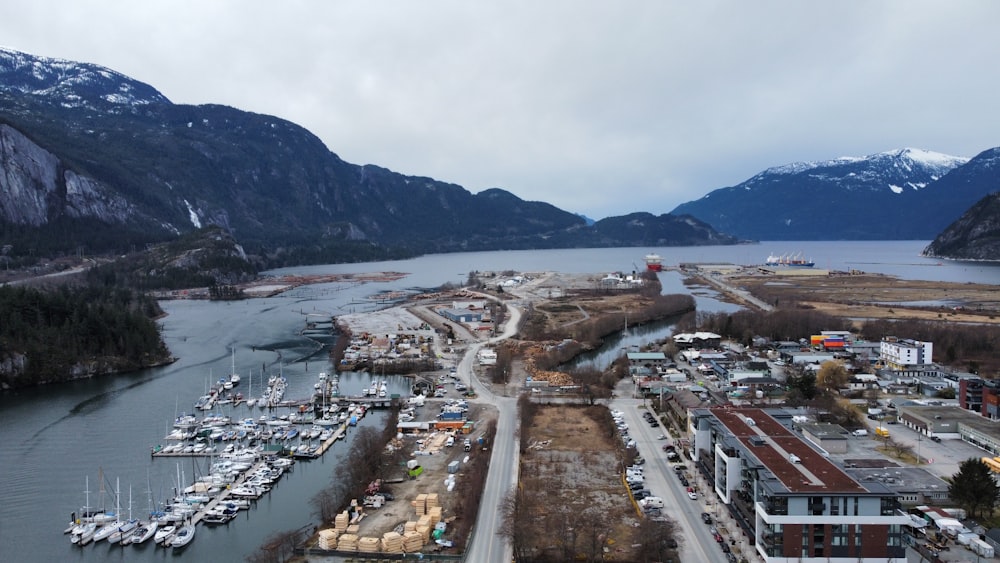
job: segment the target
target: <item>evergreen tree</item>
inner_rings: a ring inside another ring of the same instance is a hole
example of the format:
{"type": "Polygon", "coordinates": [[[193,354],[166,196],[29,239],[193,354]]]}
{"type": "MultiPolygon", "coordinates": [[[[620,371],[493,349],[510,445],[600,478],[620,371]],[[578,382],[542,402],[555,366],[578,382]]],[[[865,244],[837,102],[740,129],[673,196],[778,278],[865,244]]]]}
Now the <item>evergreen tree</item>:
{"type": "Polygon", "coordinates": [[[989,467],[978,458],[970,458],[960,464],[959,471],[951,479],[949,494],[954,501],[967,510],[968,514],[972,517],[980,517],[984,514],[984,510],[988,510],[991,517],[996,505],[1000,499],[1000,487],[995,480],[989,467]]]}

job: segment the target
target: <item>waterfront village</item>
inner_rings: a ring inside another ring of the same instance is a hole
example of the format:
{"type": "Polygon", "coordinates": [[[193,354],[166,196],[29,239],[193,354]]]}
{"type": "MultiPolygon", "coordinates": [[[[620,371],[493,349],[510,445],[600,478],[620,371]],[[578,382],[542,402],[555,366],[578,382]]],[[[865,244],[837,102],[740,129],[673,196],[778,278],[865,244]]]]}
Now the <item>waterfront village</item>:
{"type": "Polygon", "coordinates": [[[590,549],[582,539],[551,538],[558,530],[546,526],[551,508],[531,522],[549,536],[534,552],[572,553],[577,560],[632,560],[646,544],[636,533],[648,522],[673,522],[672,534],[656,547],[677,560],[748,561],[903,561],[910,553],[929,561],[990,561],[1000,544],[1000,529],[983,525],[949,495],[949,481],[966,459],[981,459],[995,479],[1000,472],[1000,384],[935,363],[934,343],[901,335],[867,343],[850,331],[826,330],[782,342],[760,338],[737,344],[710,332],[685,332],[645,347],[622,350],[626,373],[609,398],[596,402],[612,426],[611,439],[573,410],[596,403],[562,373],[535,368],[531,361],[515,362],[500,386],[495,375],[499,337],[518,316],[501,305],[506,298],[534,302],[564,298],[585,287],[632,291],[643,282],[620,274],[569,277],[548,273],[491,276],[494,292],[449,291],[378,311],[340,316],[335,320],[347,340],[335,370],[319,374],[310,397],[284,397],[284,378],[273,375],[252,395],[234,369],[193,406],[194,414],[179,416],[152,456],[199,456],[212,460],[211,470],[148,518],[124,521],[119,513],[81,508],[65,532],[79,545],[104,540],[140,544],[148,540],[179,550],[195,539],[196,525],[225,525],[264,494],[295,465],[322,456],[371,409],[390,408],[397,412],[395,436],[387,447],[404,453],[406,461],[397,472],[369,483],[364,492],[299,541],[294,551],[301,560],[363,560],[367,557],[399,558],[410,553],[460,554],[468,545],[473,524],[463,506],[484,482],[467,482],[473,463],[489,463],[496,398],[521,395],[542,409],[547,428],[520,431],[522,474],[544,454],[551,463],[572,467],[574,485],[545,485],[566,496],[584,497],[606,516],[623,520],[618,527],[602,522],[604,532],[590,549]],[[844,369],[835,391],[857,416],[786,405],[791,374],[818,374],[836,365],[844,369]],[[371,385],[358,396],[340,394],[338,372],[360,368],[371,374],[371,385]],[[385,373],[404,373],[413,377],[409,396],[388,392],[385,373]],[[218,405],[231,405],[241,416],[216,416],[218,405]],[[459,371],[466,353],[471,354],[470,372],[459,371]],[[563,424],[589,429],[574,440],[572,428],[563,424]]]}

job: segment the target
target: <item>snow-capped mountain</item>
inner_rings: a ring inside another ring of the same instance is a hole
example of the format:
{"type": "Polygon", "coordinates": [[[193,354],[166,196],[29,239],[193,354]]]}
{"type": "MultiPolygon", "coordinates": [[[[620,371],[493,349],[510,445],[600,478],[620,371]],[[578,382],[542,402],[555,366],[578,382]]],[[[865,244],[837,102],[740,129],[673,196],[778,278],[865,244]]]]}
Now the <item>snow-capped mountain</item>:
{"type": "Polygon", "coordinates": [[[770,168],[735,186],[715,190],[700,199],[680,205],[672,213],[687,213],[708,223],[718,230],[746,238],[762,240],[924,239],[931,239],[986,193],[974,188],[969,193],[940,189],[938,182],[968,163],[970,159],[914,148],[905,148],[862,157],[845,157],[824,161],[796,163],[770,168]]]}
{"type": "Polygon", "coordinates": [[[111,109],[107,106],[139,106],[158,103],[171,103],[166,97],[150,86],[102,66],[59,59],[36,56],[6,48],[0,46],[0,88],[28,95],[40,100],[70,108],[111,109]]]}
{"type": "Polygon", "coordinates": [[[279,265],[369,260],[436,252],[503,249],[720,244],[737,242],[692,219],[663,215],[615,228],[616,222],[587,225],[584,219],[543,202],[526,201],[496,187],[474,194],[460,186],[425,177],[405,176],[375,165],[360,166],[343,161],[306,129],[285,120],[218,105],[175,105],[152,87],[96,65],[39,57],[4,49],[0,53],[0,226],[3,246],[16,253],[67,252],[82,246],[93,252],[115,252],[173,239],[199,228],[221,226],[263,264],[279,265]]]}

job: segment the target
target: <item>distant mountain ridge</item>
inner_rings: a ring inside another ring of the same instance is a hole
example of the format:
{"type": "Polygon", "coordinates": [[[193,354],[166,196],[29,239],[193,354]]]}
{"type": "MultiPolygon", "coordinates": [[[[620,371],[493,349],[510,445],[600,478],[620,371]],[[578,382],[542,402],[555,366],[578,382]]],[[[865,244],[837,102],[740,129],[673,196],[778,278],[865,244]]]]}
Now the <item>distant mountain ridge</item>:
{"type": "Polygon", "coordinates": [[[204,226],[217,225],[229,231],[248,252],[270,265],[351,261],[451,251],[609,246],[732,244],[738,239],[718,233],[696,219],[665,215],[645,217],[643,227],[605,220],[588,227],[585,219],[543,202],[524,201],[501,188],[473,194],[457,185],[424,177],[407,176],[373,165],[359,166],[343,161],[310,132],[289,121],[217,105],[174,105],[154,88],[99,66],[33,56],[0,48],[0,194],[0,239],[16,251],[77,249],[82,243],[92,252],[166,241],[204,226]]]}
{"type": "Polygon", "coordinates": [[[764,240],[908,240],[931,239],[998,183],[997,168],[984,165],[996,150],[991,148],[971,160],[919,149],[907,148],[861,157],[850,157],[818,162],[798,163],[770,168],[735,186],[717,189],[697,200],[675,207],[672,214],[691,214],[719,230],[745,238],[764,240]]]}

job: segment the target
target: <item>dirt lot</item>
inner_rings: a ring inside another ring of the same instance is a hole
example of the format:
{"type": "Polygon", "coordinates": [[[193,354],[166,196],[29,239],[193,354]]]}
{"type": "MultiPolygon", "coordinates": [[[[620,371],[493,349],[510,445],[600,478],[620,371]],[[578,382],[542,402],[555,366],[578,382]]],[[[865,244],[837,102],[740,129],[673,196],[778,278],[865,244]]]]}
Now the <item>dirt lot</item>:
{"type": "MultiPolygon", "coordinates": [[[[407,459],[415,459],[423,469],[422,474],[412,479],[406,476],[406,467],[400,467],[395,478],[389,477],[383,489],[391,492],[394,499],[379,508],[365,508],[361,520],[357,522],[357,530],[352,532],[360,537],[382,538],[384,533],[394,531],[402,533],[405,523],[418,521],[419,517],[413,504],[419,494],[436,494],[442,509],[442,519],[450,525],[442,539],[452,539],[451,530],[458,504],[463,500],[463,472],[461,468],[465,466],[465,458],[490,455],[480,447],[473,447],[470,452],[465,452],[463,446],[465,435],[457,434],[454,447],[446,447],[447,432],[432,431],[428,432],[406,434],[393,442],[393,446],[404,449],[407,459]],[[460,471],[454,476],[456,484],[450,492],[445,484],[448,463],[459,460],[460,471]]],[[[476,421],[476,429],[468,436],[473,442],[486,424],[497,417],[497,410],[489,405],[471,404],[467,419],[476,421]]],[[[416,420],[434,420],[444,400],[428,399],[424,406],[416,409],[416,420]]],[[[453,549],[438,549],[431,544],[424,547],[423,552],[455,553],[453,549]]],[[[334,522],[330,522],[319,529],[334,527],[334,522]]],[[[314,542],[309,547],[317,547],[314,542]]]]}
{"type": "Polygon", "coordinates": [[[541,406],[528,435],[527,451],[522,457],[522,487],[531,495],[533,507],[528,512],[537,515],[531,525],[535,532],[531,540],[536,547],[558,557],[564,555],[593,557],[592,551],[608,548],[607,560],[635,560],[632,545],[636,543],[639,519],[620,477],[616,443],[582,407],[562,405],[541,406]]]}
{"type": "Polygon", "coordinates": [[[747,290],[770,303],[799,303],[836,316],[855,318],[876,318],[913,319],[995,324],[1000,323],[1000,293],[995,285],[904,280],[880,275],[781,276],[734,275],[726,277],[727,283],[747,290]]]}

